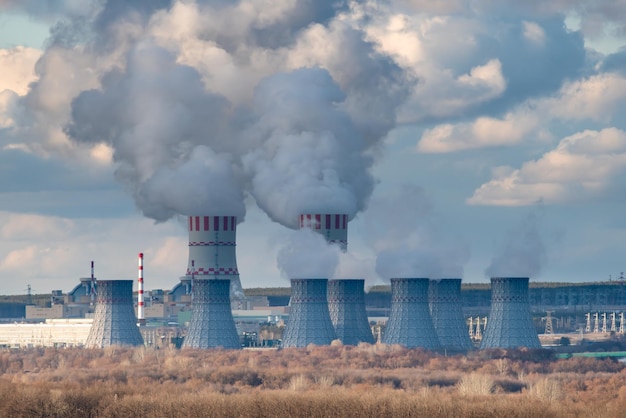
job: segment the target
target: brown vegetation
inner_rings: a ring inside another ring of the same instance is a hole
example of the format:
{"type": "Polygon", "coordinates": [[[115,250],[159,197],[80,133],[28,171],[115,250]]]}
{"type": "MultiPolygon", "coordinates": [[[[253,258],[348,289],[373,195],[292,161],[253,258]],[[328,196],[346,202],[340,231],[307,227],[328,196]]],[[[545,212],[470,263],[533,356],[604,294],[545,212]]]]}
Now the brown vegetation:
{"type": "Polygon", "coordinates": [[[493,350],[448,357],[418,349],[411,350],[396,346],[362,344],[356,347],[338,345],[303,349],[224,351],[220,350],[156,350],[143,348],[73,349],[37,349],[0,351],[0,416],[15,417],[217,417],[311,417],[414,416],[547,417],[622,416],[626,406],[626,371],[622,363],[608,359],[577,358],[554,360],[543,351],[518,350],[514,351],[493,350]]]}

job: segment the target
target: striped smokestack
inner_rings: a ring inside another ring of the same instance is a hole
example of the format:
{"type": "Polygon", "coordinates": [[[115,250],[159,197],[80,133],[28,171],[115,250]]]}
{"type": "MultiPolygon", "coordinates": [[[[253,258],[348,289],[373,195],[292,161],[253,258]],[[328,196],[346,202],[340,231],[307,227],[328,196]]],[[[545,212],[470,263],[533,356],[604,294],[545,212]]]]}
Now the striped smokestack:
{"type": "Polygon", "coordinates": [[[143,260],[144,256],[143,253],[139,253],[138,256],[138,299],[137,318],[140,325],[145,325],[144,308],[144,288],[143,265],[143,260]]]}
{"type": "Polygon", "coordinates": [[[348,215],[344,214],[301,214],[299,217],[299,229],[308,228],[322,235],[328,243],[337,244],[344,253],[347,249],[347,237],[348,215]]]}

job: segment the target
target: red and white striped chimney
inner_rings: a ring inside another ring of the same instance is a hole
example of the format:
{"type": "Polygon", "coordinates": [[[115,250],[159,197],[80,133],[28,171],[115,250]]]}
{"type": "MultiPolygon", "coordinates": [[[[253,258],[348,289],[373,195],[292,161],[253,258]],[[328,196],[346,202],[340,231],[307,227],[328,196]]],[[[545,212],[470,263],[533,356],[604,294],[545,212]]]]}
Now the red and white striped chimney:
{"type": "Polygon", "coordinates": [[[144,311],[144,289],[143,266],[143,257],[144,257],[143,253],[139,253],[138,256],[138,297],[137,318],[139,323],[142,324],[145,322],[144,311]]]}
{"type": "Polygon", "coordinates": [[[333,243],[339,245],[340,249],[345,252],[347,249],[347,238],[348,214],[301,214],[299,217],[299,229],[308,228],[318,233],[322,234],[328,243],[333,243]]]}

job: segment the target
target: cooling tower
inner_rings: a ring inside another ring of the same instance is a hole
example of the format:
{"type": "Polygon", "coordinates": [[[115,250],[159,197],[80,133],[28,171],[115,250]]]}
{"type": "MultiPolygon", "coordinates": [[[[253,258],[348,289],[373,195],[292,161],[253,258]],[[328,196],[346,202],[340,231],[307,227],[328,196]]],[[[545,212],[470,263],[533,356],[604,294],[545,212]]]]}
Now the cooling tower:
{"type": "Polygon", "coordinates": [[[291,293],[289,318],[283,336],[282,347],[305,347],[310,344],[321,345],[329,345],[336,337],[333,325],[330,318],[327,299],[328,279],[291,279],[291,293]]]}
{"type": "Polygon", "coordinates": [[[400,344],[409,348],[420,347],[433,350],[441,348],[438,339],[429,310],[428,298],[429,278],[391,278],[391,312],[384,333],[382,342],[386,344],[400,344]]]}
{"type": "Polygon", "coordinates": [[[215,348],[219,347],[238,350],[241,346],[230,306],[230,281],[222,279],[194,279],[193,284],[193,297],[191,318],[187,334],[183,343],[183,348],[215,348]]]}
{"type": "Polygon", "coordinates": [[[101,348],[113,345],[139,346],[145,344],[138,328],[134,309],[132,292],[133,280],[98,280],[97,287],[96,306],[93,321],[85,345],[89,348],[101,348]]]}
{"type": "Polygon", "coordinates": [[[348,215],[344,214],[301,214],[299,218],[299,225],[300,229],[304,228],[308,228],[323,235],[327,242],[337,244],[343,252],[347,250],[347,235],[348,215]]]}
{"type": "Polygon", "coordinates": [[[520,347],[537,348],[541,347],[536,329],[533,324],[530,312],[529,291],[529,279],[521,277],[497,277],[491,279],[491,307],[480,348],[511,348],[520,347]]]}
{"type": "Polygon", "coordinates": [[[185,277],[181,278],[184,283],[193,275],[195,279],[230,279],[230,299],[241,301],[245,299],[239,276],[236,259],[236,238],[237,216],[190,216],[188,220],[189,238],[189,254],[188,265],[185,277]]]}
{"type": "Polygon", "coordinates": [[[471,349],[472,345],[462,311],[461,298],[461,279],[455,278],[445,278],[447,279],[430,280],[429,285],[429,305],[432,321],[437,335],[442,348],[455,351],[462,351],[471,349]]]}
{"type": "Polygon", "coordinates": [[[328,282],[327,299],[328,297],[328,308],[332,324],[333,324],[336,336],[344,345],[356,345],[361,342],[373,344],[375,341],[368,320],[365,307],[364,280],[360,279],[358,280],[332,280],[328,282]]]}

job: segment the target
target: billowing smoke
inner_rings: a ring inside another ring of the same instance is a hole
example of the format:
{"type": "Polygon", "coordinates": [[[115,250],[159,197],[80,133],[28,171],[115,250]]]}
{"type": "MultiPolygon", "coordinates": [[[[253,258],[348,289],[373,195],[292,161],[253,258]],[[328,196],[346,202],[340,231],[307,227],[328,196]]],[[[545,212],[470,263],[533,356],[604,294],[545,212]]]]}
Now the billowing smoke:
{"type": "Polygon", "coordinates": [[[326,70],[314,68],[273,75],[262,81],[258,87],[252,104],[253,112],[259,120],[245,132],[247,136],[258,138],[259,144],[243,156],[244,170],[251,178],[251,192],[260,207],[274,220],[296,229],[298,215],[304,213],[339,213],[353,215],[362,208],[373,187],[373,180],[367,169],[372,165],[372,159],[363,153],[364,144],[350,117],[340,106],[345,96],[326,70]]]}
{"type": "Polygon", "coordinates": [[[444,220],[434,215],[432,203],[422,189],[416,186],[404,186],[399,190],[385,195],[372,201],[368,210],[365,214],[367,236],[377,254],[376,269],[379,276],[385,279],[397,277],[424,277],[431,278],[454,277],[462,278],[464,265],[469,258],[469,249],[459,238],[447,234],[442,227],[444,220]]]}
{"type": "Polygon", "coordinates": [[[533,278],[540,274],[541,270],[547,259],[547,254],[540,230],[540,214],[536,212],[530,212],[514,229],[510,230],[504,238],[504,243],[496,252],[490,264],[484,272],[489,277],[528,277],[533,278]]]}
{"type": "MultiPolygon", "coordinates": [[[[45,149],[76,156],[73,150],[107,146],[111,152],[117,179],[125,185],[144,215],[161,222],[177,214],[234,214],[242,221],[245,213],[244,196],[249,193],[272,220],[295,229],[299,213],[346,213],[351,218],[365,208],[375,185],[370,170],[381,150],[382,140],[395,125],[397,108],[402,104],[415,80],[408,78],[392,58],[374,44],[352,15],[359,14],[345,2],[290,2],[133,0],[94,0],[80,7],[67,0],[43,15],[56,21],[38,68],[39,79],[21,103],[24,137],[42,136],[45,149]]],[[[37,2],[11,2],[10,6],[31,10],[37,2]]]]}
{"type": "Polygon", "coordinates": [[[95,144],[105,142],[114,149],[113,159],[117,164],[116,176],[125,183],[133,194],[136,203],[145,215],[159,221],[164,221],[176,214],[190,215],[200,213],[236,215],[241,221],[244,216],[243,192],[235,174],[230,155],[226,153],[230,143],[227,139],[229,104],[223,97],[205,91],[198,72],[190,67],[177,64],[174,56],[163,48],[149,44],[139,44],[129,52],[125,71],[114,70],[103,76],[101,89],[84,91],[72,102],[72,122],[67,128],[68,135],[77,141],[95,144]]]}
{"type": "Polygon", "coordinates": [[[277,263],[282,274],[286,279],[297,278],[332,278],[339,262],[339,255],[340,251],[337,246],[327,244],[325,239],[319,234],[309,229],[302,229],[291,232],[287,244],[278,252],[277,263]]]}

